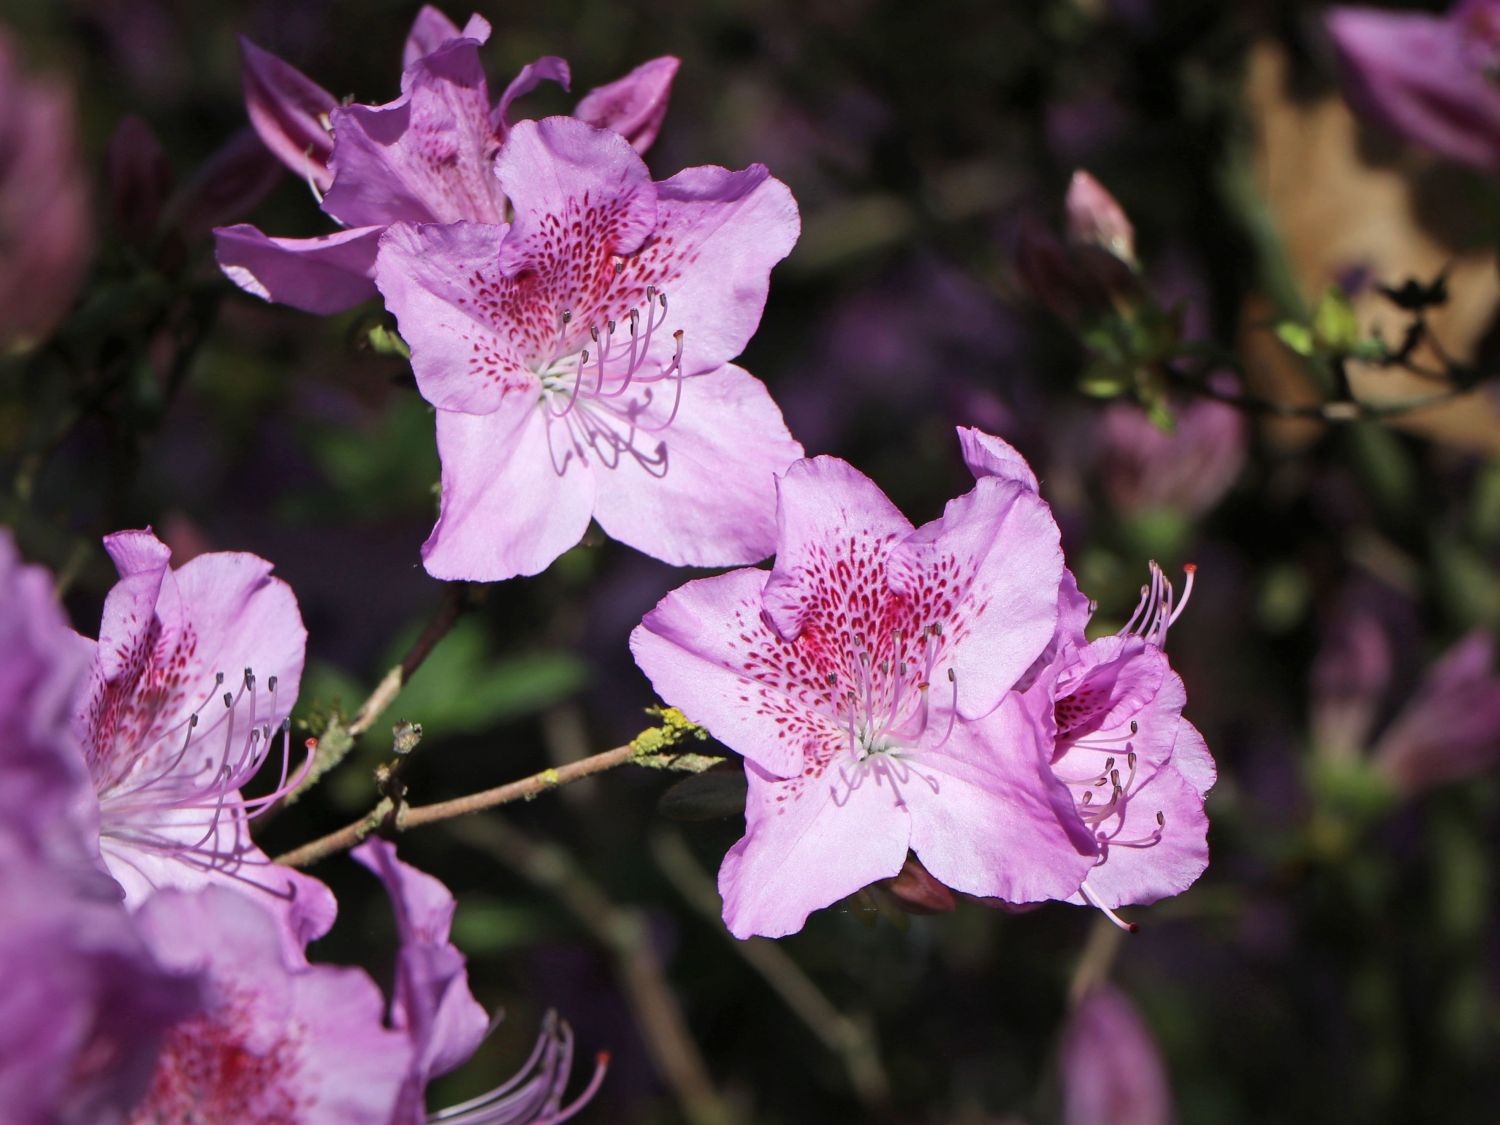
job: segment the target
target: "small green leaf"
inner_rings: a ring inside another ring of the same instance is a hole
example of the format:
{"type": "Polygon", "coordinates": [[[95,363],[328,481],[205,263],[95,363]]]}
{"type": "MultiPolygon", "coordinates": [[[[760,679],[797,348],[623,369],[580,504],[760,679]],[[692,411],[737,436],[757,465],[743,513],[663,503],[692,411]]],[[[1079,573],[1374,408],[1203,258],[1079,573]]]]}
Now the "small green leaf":
{"type": "Polygon", "coordinates": [[[1282,343],[1295,353],[1304,357],[1311,357],[1314,351],[1314,339],[1312,331],[1305,325],[1290,321],[1284,321],[1277,325],[1275,331],[1282,343]]]}
{"type": "Polygon", "coordinates": [[[1314,313],[1313,334],[1318,345],[1330,351],[1343,354],[1351,353],[1358,346],[1360,334],[1352,305],[1343,290],[1336,286],[1329,286],[1325,291],[1314,313]]]}

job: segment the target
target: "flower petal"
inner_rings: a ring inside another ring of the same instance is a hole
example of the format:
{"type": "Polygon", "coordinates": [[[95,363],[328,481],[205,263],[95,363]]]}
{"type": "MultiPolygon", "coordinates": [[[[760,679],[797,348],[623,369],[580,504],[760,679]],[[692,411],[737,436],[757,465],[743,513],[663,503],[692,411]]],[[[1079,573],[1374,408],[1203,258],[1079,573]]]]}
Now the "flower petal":
{"type": "Polygon", "coordinates": [[[872,481],[844,460],[823,456],[796,462],[777,480],[777,561],[765,588],[764,609],[768,622],[785,640],[795,639],[812,609],[812,600],[836,592],[844,598],[883,595],[886,584],[885,563],[895,542],[911,532],[912,525],[872,481]]]}
{"type": "MultiPolygon", "coordinates": [[[[597,519],[609,536],[674,565],[719,566],[756,562],[775,549],[775,476],[804,454],[800,445],[788,433],[777,406],[761,382],[732,364],[711,373],[682,380],[680,408],[670,426],[645,438],[648,444],[660,443],[660,468],[653,458],[623,458],[615,470],[598,473],[597,519]]],[[[640,419],[647,425],[660,424],[672,408],[673,386],[655,383],[653,400],[640,419]]]]}
{"type": "Polygon", "coordinates": [[[1025,458],[1010,443],[976,428],[960,426],[957,431],[964,460],[976,479],[995,477],[1016,482],[1033,492],[1039,491],[1038,480],[1025,458]]]}
{"type": "Polygon", "coordinates": [[[412,367],[423,396],[441,410],[483,414],[523,402],[535,406],[540,392],[539,381],[526,361],[523,342],[529,332],[559,331],[555,321],[545,328],[516,318],[529,311],[496,266],[496,248],[508,228],[474,223],[393,225],[382,239],[373,274],[388,307],[397,317],[402,335],[412,349],[412,367]]]}
{"type": "Polygon", "coordinates": [[[572,309],[584,320],[594,319],[583,312],[599,288],[613,277],[613,267],[606,269],[610,257],[636,252],[656,225],[656,193],[643,161],[620,136],[566,117],[551,117],[538,121],[522,121],[512,129],[496,160],[495,174],[515,209],[514,223],[501,248],[500,268],[509,277],[523,270],[535,270],[559,309],[572,309]]]}
{"type": "Polygon", "coordinates": [[[498,141],[489,123],[489,95],[475,40],[458,39],[414,63],[406,72],[402,97],[381,106],[350,105],[331,114],[337,141],[332,159],[334,179],[323,200],[323,209],[348,227],[402,222],[504,222],[506,201],[491,171],[498,141]]]}
{"type": "Polygon", "coordinates": [[[1388,12],[1366,8],[1334,8],[1326,17],[1326,26],[1340,56],[1347,94],[1357,109],[1396,132],[1440,154],[1492,173],[1500,170],[1500,95],[1482,59],[1472,56],[1466,41],[1470,36],[1457,13],[1442,17],[1406,12],[1388,12]]]}
{"type": "Polygon", "coordinates": [[[288,64],[241,36],[242,80],[248,117],[264,143],[297,177],[309,181],[318,191],[326,191],[333,179],[328,163],[335,146],[329,130],[329,116],[338,106],[338,99],[288,64]]]}
{"type": "Polygon", "coordinates": [[[912,813],[912,848],[934,877],[956,891],[1018,903],[1066,897],[1075,892],[1094,862],[1095,850],[1075,811],[1070,791],[1052,776],[1043,742],[1016,694],[1010,694],[984,719],[958,722],[946,742],[935,749],[919,748],[910,759],[911,776],[900,790],[912,813]]]}
{"type": "Polygon", "coordinates": [[[555,81],[565,90],[569,90],[571,78],[569,66],[565,60],[556,56],[545,56],[525,65],[508,85],[491,113],[490,122],[497,135],[504,136],[510,128],[508,113],[510,105],[516,100],[533,90],[543,81],[555,81]]]}
{"type": "Polygon", "coordinates": [[[574,110],[574,116],[592,125],[619,133],[639,152],[644,153],[656,139],[666,112],[672,84],[680,64],[677,58],[665,55],[642,64],[621,78],[592,90],[581,99],[574,110]]]}
{"type": "Polygon", "coordinates": [[[724,919],[731,933],[742,939],[755,935],[779,937],[801,930],[807,916],[877,881],[898,874],[905,860],[912,828],[909,816],[894,789],[870,776],[852,788],[834,776],[803,784],[803,778],[777,779],[747,761],[746,835],[726,854],[717,881],[724,905],[724,919]]]}
{"type": "Polygon", "coordinates": [[[462,31],[440,10],[430,4],[423,6],[414,20],[403,47],[402,68],[404,72],[421,58],[434,53],[454,39],[467,38],[482,44],[488,40],[492,27],[482,16],[473,13],[462,31]]]}
{"type": "Polygon", "coordinates": [[[808,698],[801,676],[788,672],[784,664],[794,657],[789,645],[772,633],[761,618],[761,596],[767,572],[757,569],[745,569],[689,582],[665,596],[630,635],[631,652],[661,698],[713,733],[716,739],[757,764],[770,775],[789,777],[802,772],[808,741],[824,739],[831,728],[812,713],[817,701],[808,698]]]}
{"type": "MultiPolygon", "coordinates": [[[[1127,905],[1146,905],[1177,894],[1191,886],[1206,868],[1209,860],[1206,836],[1208,825],[1202,794],[1176,769],[1169,765],[1128,796],[1121,815],[1101,823],[1099,831],[1103,859],[1088,873],[1087,886],[1095,898],[1111,909],[1127,905]],[[1158,830],[1162,838],[1151,843],[1158,830]]],[[[1202,737],[1188,724],[1182,723],[1180,730],[1189,741],[1202,737]]],[[[1089,904],[1081,893],[1070,900],[1081,905],[1089,904]]]]}
{"type": "Polygon", "coordinates": [[[569,459],[572,451],[549,446],[549,425],[542,406],[513,398],[513,403],[489,415],[472,415],[440,410],[437,415],[437,441],[442,464],[442,496],[440,518],[422,549],[423,564],[434,577],[452,580],[492,581],[538,573],[582,538],[595,505],[595,472],[569,459]]]}
{"type": "Polygon", "coordinates": [[[1057,621],[1059,589],[1063,568],[1058,528],[1046,503],[1018,482],[982,477],[971,492],[948,503],[943,516],[912,533],[891,551],[888,569],[891,588],[910,597],[932,597],[934,585],[947,579],[951,584],[940,601],[954,601],[960,622],[949,642],[948,661],[956,677],[958,713],[966,719],[987,714],[1027,671],[1053,636],[1057,621]]]}
{"type": "Polygon", "coordinates": [[[377,295],[373,275],[379,238],[385,228],[377,226],[362,227],[308,239],[273,238],[251,226],[242,224],[215,230],[216,260],[226,275],[243,290],[266,300],[286,304],[314,314],[327,315],[346,310],[377,295]]]}

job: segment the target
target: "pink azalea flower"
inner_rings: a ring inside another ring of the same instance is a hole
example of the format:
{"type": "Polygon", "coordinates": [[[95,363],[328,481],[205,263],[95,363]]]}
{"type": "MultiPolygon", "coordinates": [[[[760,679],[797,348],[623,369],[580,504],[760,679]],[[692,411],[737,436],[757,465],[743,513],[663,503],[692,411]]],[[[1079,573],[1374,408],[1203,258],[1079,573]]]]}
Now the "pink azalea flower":
{"type": "Polygon", "coordinates": [[[1022,903],[1073,895],[1093,864],[1095,848],[1063,783],[1052,776],[1043,732],[1012,689],[1054,636],[1063,568],[1056,524],[1035,490],[1013,480],[987,479],[948,506],[942,518],[915,530],[871,481],[840,460],[824,457],[797,462],[779,480],[777,562],[771,573],[751,568],[689,583],[663,599],[632,634],[632,651],[659,694],[748,760],[747,834],[727,855],[718,877],[728,926],[736,936],[788,934],[800,928],[809,913],[901,870],[910,848],[935,878],[957,891],[1022,903]]]}
{"type": "Polygon", "coordinates": [[[165,1030],[196,1009],[197,985],[160,968],[143,944],[99,858],[97,823],[87,776],[69,736],[69,713],[74,693],[88,670],[88,645],[64,623],[49,577],[39,568],[21,566],[8,532],[0,531],[0,966],[0,1101],[6,1121],[114,1121],[142,1095],[165,1030]]]}
{"type": "MultiPolygon", "coordinates": [[[[1187,889],[1207,866],[1205,796],[1215,779],[1215,767],[1203,738],[1180,714],[1187,698],[1180,677],[1170,669],[1164,650],[1168,629],[1188,603],[1194,574],[1191,568],[1181,601],[1174,603],[1172,585],[1153,563],[1151,586],[1143,588],[1141,604],[1121,633],[1089,642],[1083,633],[1093,609],[1066,569],[1058,591],[1058,628],[1044,655],[1027,673],[1025,690],[1029,711],[1046,733],[1053,773],[1070,789],[1078,818],[1098,847],[1096,862],[1069,901],[1096,906],[1120,926],[1133,930],[1113,910],[1121,905],[1150,903],[1187,889]]],[[[974,430],[960,431],[965,457],[976,478],[1004,480],[1026,490],[1036,489],[1036,479],[1017,452],[1000,440],[974,430]]]]}
{"type": "Polygon", "coordinates": [[[375,278],[409,345],[419,389],[438,408],[437,435],[443,470],[441,515],[422,552],[428,572],[445,579],[493,580],[537,572],[579,541],[592,516],[610,536],[675,565],[726,565],[763,559],[774,542],[772,476],[802,454],[761,382],[731,363],[758,326],[772,266],[788,253],[799,231],[798,213],[789,191],[760,165],[737,172],[701,166],[654,184],[640,156],[619,136],[564,117],[517,124],[497,159],[498,184],[515,209],[514,223],[396,224],[382,238],[375,278]]]}
{"type": "Polygon", "coordinates": [[[251,554],[207,553],[173,571],[168,548],[147,530],[115,533],[104,542],[122,577],[107,597],[89,680],[78,702],[72,728],[99,801],[100,848],[109,871],[124,889],[127,906],[138,907],[156,887],[198,888],[215,882],[258,891],[286,923],[288,946],[297,950],[329,929],[336,909],[332,896],[319,881],[274,865],[249,837],[249,820],[280,797],[297,779],[288,777],[289,719],[302,671],[306,635],[294,596],[286,584],[270,576],[271,564],[251,554]],[[281,781],[267,794],[247,801],[239,792],[280,745],[281,781]]]}
{"type": "MultiPolygon", "coordinates": [[[[527,65],[492,105],[478,50],[491,34],[488,22],[475,14],[461,30],[430,5],[418,14],[403,50],[402,96],[384,106],[345,105],[289,65],[242,40],[247,111],[262,140],[294,173],[308,180],[325,212],[346,230],[312,239],[273,238],[244,223],[217,231],[219,263],[231,280],[250,293],[317,313],[335,313],[374,296],[373,269],[380,235],[391,222],[504,222],[507,204],[493,173],[494,157],[509,132],[511,103],[544,81],[570,84],[567,63],[549,56],[527,65]]],[[[576,110],[582,120],[619,131],[642,152],[653,142],[665,111],[678,60],[666,57],[650,61],[617,81],[586,95],[576,110]]]]}
{"type": "Polygon", "coordinates": [[[352,1125],[387,1125],[413,1050],[405,1034],[383,1027],[381,992],[362,970],[315,965],[286,957],[280,923],[261,906],[267,901],[211,885],[195,893],[164,889],[147,898],[135,917],[148,944],[162,964],[205,981],[206,1011],[177,1025],[167,1036],[145,1098],[130,1117],[131,1122],[208,1121],[346,1122],[352,1125]]]}
{"type": "Polygon", "coordinates": [[[1346,93],[1357,110],[1393,131],[1441,155],[1491,173],[1500,173],[1500,86],[1495,79],[1500,63],[1500,4],[1495,0],[1460,0],[1443,16],[1357,7],[1333,8],[1324,19],[1340,58],[1346,93]]]}
{"type": "Polygon", "coordinates": [[[1060,1071],[1063,1125],[1095,1125],[1104,1121],[1116,1125],[1170,1125],[1174,1118],[1172,1092],[1159,1047],[1131,1001],[1117,989],[1105,983],[1090,990],[1078,1002],[1062,1034],[1060,1071]]]}

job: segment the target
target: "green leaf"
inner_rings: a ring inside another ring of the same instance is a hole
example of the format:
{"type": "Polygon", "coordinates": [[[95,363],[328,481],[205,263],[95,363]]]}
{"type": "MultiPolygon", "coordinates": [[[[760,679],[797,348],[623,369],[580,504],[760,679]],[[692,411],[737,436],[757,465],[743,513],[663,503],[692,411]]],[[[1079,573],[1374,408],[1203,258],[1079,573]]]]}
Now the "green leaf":
{"type": "Polygon", "coordinates": [[[1343,290],[1336,286],[1329,286],[1325,291],[1314,313],[1313,324],[1313,333],[1317,343],[1328,350],[1343,354],[1351,353],[1359,345],[1360,333],[1352,305],[1343,290]]]}
{"type": "MultiPolygon", "coordinates": [[[[587,668],[577,656],[561,651],[544,651],[497,660],[489,653],[485,625],[478,619],[462,619],[436,647],[410,679],[388,714],[391,722],[401,719],[422,722],[428,737],[475,732],[524,715],[536,713],[578,692],[587,681],[587,668]]],[[[416,632],[412,630],[390,653],[386,666],[398,663],[416,632]]]]}
{"type": "Polygon", "coordinates": [[[1282,343],[1295,353],[1304,357],[1312,357],[1315,348],[1313,332],[1305,325],[1291,321],[1284,321],[1277,325],[1275,331],[1282,343]]]}

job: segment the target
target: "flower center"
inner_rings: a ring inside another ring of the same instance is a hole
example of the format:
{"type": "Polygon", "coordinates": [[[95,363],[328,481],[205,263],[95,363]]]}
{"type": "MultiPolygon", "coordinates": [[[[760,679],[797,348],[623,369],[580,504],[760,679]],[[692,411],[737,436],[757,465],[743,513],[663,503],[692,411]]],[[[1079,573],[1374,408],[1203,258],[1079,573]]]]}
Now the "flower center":
{"type": "MultiPolygon", "coordinates": [[[[862,634],[855,634],[853,649],[845,660],[847,675],[842,681],[837,673],[828,673],[828,683],[833,692],[841,725],[848,731],[849,751],[859,763],[880,754],[899,756],[917,748],[932,725],[931,684],[943,647],[941,624],[933,623],[921,629],[915,638],[909,638],[902,629],[894,629],[883,642],[870,647],[862,634]]],[[[945,671],[953,696],[943,737],[934,745],[942,745],[951,734],[956,712],[957,678],[951,666],[945,671]]]]}
{"type": "Polygon", "coordinates": [[[252,669],[246,667],[237,692],[226,691],[214,698],[226,681],[222,672],[216,674],[214,691],[177,728],[169,730],[123,779],[100,792],[101,834],[105,842],[173,857],[206,870],[233,872],[253,848],[244,823],[261,814],[298,785],[313,762],[311,751],[301,770],[290,777],[290,719],[283,719],[275,729],[266,717],[276,712],[277,678],[272,675],[262,688],[252,669]],[[258,773],[278,742],[281,764],[279,780],[269,793],[244,800],[238,791],[258,773]],[[200,722],[204,710],[224,708],[218,724],[200,722]],[[182,740],[175,750],[170,743],[174,737],[182,740]]]}
{"type": "Polygon", "coordinates": [[[653,286],[645,287],[645,311],[632,306],[622,320],[609,319],[589,327],[586,336],[574,335],[572,313],[566,309],[558,315],[558,333],[550,350],[552,358],[535,366],[540,385],[539,404],[546,416],[554,469],[562,476],[571,461],[613,469],[629,456],[654,476],[664,476],[668,467],[665,442],[642,440],[642,435],[656,435],[671,427],[680,409],[684,377],[682,360],[684,332],[673,331],[674,353],[663,363],[660,353],[667,310],[667,295],[653,286]]]}

